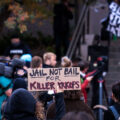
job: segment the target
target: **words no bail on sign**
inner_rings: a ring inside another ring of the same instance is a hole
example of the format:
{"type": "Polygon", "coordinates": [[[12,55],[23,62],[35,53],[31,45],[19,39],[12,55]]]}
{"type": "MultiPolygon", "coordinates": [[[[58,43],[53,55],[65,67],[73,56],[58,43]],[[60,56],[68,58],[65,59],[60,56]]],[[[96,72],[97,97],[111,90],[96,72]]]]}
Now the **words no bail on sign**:
{"type": "Polygon", "coordinates": [[[28,90],[31,91],[46,91],[50,89],[53,89],[56,90],[58,86],[60,88],[58,89],[71,90],[80,90],[81,86],[80,79],[80,69],[76,67],[73,67],[69,68],[50,68],[34,69],[29,69],[28,72],[28,90]]]}
{"type": "MultiPolygon", "coordinates": [[[[54,75],[60,75],[58,76],[62,75],[62,70],[64,69],[60,68],[50,68],[48,72],[47,73],[45,69],[33,69],[31,73],[30,74],[31,77],[41,77],[49,75],[51,76],[54,75]]],[[[64,76],[69,75],[79,75],[78,69],[76,68],[65,68],[64,70],[64,74],[63,72],[64,76]]]]}

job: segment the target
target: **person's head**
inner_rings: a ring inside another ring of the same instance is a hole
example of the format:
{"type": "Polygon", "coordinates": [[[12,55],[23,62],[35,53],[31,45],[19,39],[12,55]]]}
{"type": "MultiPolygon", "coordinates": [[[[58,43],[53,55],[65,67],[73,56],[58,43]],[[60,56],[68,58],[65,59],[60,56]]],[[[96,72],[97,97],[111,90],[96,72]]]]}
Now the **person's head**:
{"type": "Polygon", "coordinates": [[[66,114],[62,119],[63,120],[94,120],[94,118],[89,114],[85,112],[70,112],[66,114]]]}
{"type": "Polygon", "coordinates": [[[89,63],[85,61],[82,61],[78,63],[78,67],[80,67],[80,70],[84,73],[86,73],[88,71],[89,67],[89,63]]]}
{"type": "Polygon", "coordinates": [[[115,102],[120,102],[120,82],[117,83],[112,86],[112,97],[115,102]]]}
{"type": "Polygon", "coordinates": [[[11,43],[12,45],[18,47],[16,46],[20,45],[21,41],[18,35],[16,34],[12,36],[11,39],[11,43]]]}
{"type": "Polygon", "coordinates": [[[23,119],[24,117],[27,118],[27,116],[30,120],[30,117],[34,118],[36,120],[36,118],[38,118],[42,120],[44,119],[44,110],[42,106],[42,104],[38,103],[35,99],[30,92],[24,89],[20,88],[20,89],[15,90],[12,94],[9,100],[10,100],[10,109],[11,113],[9,117],[10,118],[12,118],[12,120],[17,120],[22,114],[23,119]]]}
{"type": "Polygon", "coordinates": [[[42,66],[42,58],[38,56],[34,56],[32,59],[31,64],[31,68],[41,68],[42,66]]]}
{"type": "Polygon", "coordinates": [[[56,55],[55,54],[51,52],[48,52],[43,55],[43,59],[45,64],[48,65],[55,67],[57,63],[56,59],[56,55]]]}
{"type": "Polygon", "coordinates": [[[61,66],[64,67],[71,67],[72,65],[72,63],[70,59],[66,56],[64,56],[63,58],[62,56],[61,62],[61,66]]]}
{"type": "Polygon", "coordinates": [[[26,81],[22,78],[16,78],[13,83],[13,91],[18,90],[16,89],[22,88],[27,89],[27,85],[26,81]]]}
{"type": "Polygon", "coordinates": [[[32,55],[30,54],[24,54],[19,58],[24,61],[25,61],[25,67],[29,68],[32,60],[32,55]]]}

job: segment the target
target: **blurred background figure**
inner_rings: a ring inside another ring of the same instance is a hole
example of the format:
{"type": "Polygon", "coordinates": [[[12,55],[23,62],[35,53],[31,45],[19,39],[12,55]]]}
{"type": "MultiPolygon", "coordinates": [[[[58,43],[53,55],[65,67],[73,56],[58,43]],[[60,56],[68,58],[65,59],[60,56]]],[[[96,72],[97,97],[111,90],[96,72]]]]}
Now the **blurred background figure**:
{"type": "Polygon", "coordinates": [[[60,60],[62,53],[62,46],[64,47],[63,50],[63,54],[65,55],[67,51],[69,44],[69,20],[73,18],[73,15],[71,9],[69,5],[69,1],[67,0],[61,0],[61,3],[55,5],[54,8],[54,23],[53,28],[54,32],[54,36],[56,44],[56,53],[58,58],[56,59],[60,60]]]}
{"type": "Polygon", "coordinates": [[[12,36],[11,41],[10,39],[11,44],[5,51],[4,55],[11,58],[17,57],[18,59],[21,55],[26,54],[31,54],[30,49],[29,47],[22,42],[17,34],[16,34],[12,36]]]}

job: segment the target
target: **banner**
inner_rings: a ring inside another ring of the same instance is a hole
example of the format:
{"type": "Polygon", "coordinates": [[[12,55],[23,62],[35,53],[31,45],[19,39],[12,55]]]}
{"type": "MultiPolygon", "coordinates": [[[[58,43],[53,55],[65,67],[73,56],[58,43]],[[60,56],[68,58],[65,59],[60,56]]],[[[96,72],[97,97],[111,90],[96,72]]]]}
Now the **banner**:
{"type": "Polygon", "coordinates": [[[116,2],[112,2],[109,7],[110,9],[109,23],[107,29],[107,30],[111,32],[115,35],[119,37],[120,37],[120,7],[116,2]]]}
{"type": "Polygon", "coordinates": [[[69,68],[49,68],[33,69],[28,69],[28,90],[31,91],[44,91],[53,90],[57,90],[58,88],[64,90],[79,90],[81,89],[80,74],[80,68],[76,67],[73,67],[69,68]]]}

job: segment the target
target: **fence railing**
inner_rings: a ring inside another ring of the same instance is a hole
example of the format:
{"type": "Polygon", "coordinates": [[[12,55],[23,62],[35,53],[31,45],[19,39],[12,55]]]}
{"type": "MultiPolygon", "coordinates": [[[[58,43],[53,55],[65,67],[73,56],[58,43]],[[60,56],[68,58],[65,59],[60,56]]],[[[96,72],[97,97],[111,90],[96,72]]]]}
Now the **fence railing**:
{"type": "Polygon", "coordinates": [[[89,33],[88,32],[89,21],[88,23],[89,19],[88,21],[89,17],[89,13],[88,15],[89,11],[87,3],[85,4],[84,5],[82,9],[82,11],[79,18],[78,23],[77,22],[76,28],[73,35],[72,40],[70,43],[66,56],[67,56],[71,59],[74,58],[72,57],[76,55],[79,56],[81,55],[81,49],[80,51],[81,47],[81,44],[85,42],[85,34],[89,33]]]}

